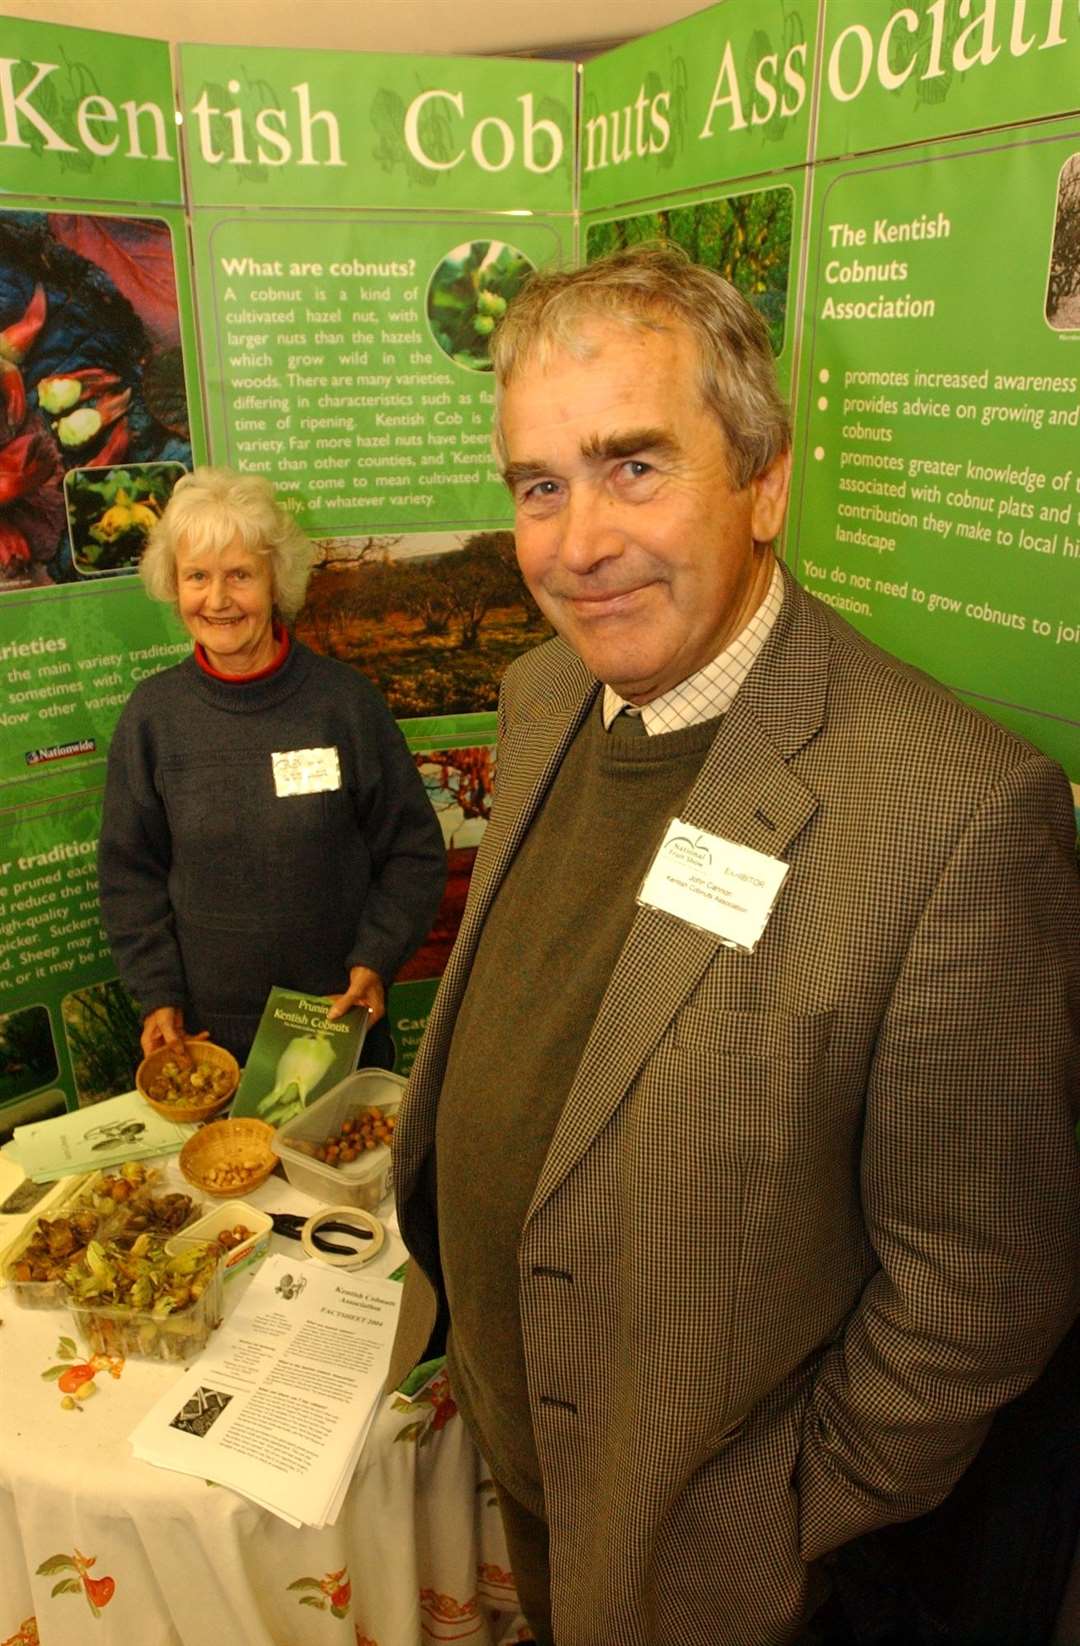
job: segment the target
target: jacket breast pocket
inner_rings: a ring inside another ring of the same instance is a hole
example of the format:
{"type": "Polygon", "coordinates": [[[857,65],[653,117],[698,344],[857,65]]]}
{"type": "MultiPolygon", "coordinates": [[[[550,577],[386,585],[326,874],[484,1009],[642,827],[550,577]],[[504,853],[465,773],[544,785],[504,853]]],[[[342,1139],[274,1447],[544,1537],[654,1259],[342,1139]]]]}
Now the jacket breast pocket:
{"type": "Polygon", "coordinates": [[[682,1107],[684,1127],[706,1126],[723,1153],[760,1164],[800,1162],[802,1167],[834,1150],[859,1121],[862,1094],[842,1076],[834,1056],[835,1013],[831,1010],[796,1015],[770,1010],[756,1012],[713,1009],[700,1002],[688,1004],[673,1022],[667,1053],[682,1107]]]}
{"type": "Polygon", "coordinates": [[[676,1016],[672,1026],[674,1042],[682,1050],[706,1052],[720,1056],[805,1063],[808,1059],[815,1060],[829,1049],[835,1016],[833,1009],[805,1014],[792,1014],[777,1010],[744,1011],[713,1007],[695,997],[676,1016]]]}

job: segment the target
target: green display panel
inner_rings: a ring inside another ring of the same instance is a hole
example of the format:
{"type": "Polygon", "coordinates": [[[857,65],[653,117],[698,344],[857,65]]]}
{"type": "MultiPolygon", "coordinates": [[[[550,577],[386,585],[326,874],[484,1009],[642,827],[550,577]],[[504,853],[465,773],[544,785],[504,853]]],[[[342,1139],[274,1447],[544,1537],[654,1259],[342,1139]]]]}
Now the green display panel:
{"type": "Polygon", "coordinates": [[[101,202],[179,203],[182,198],[169,48],[164,42],[3,17],[0,50],[0,192],[27,193],[101,202]]]}
{"type": "Polygon", "coordinates": [[[381,216],[345,211],[335,214],[198,212],[194,230],[212,450],[215,460],[270,474],[308,531],[339,534],[508,520],[509,502],[491,457],[492,376],[487,342],[500,312],[531,270],[570,255],[570,220],[525,217],[381,216]]]}
{"type": "Polygon", "coordinates": [[[438,985],[437,978],[423,981],[398,984],[391,989],[388,1002],[388,1014],[396,1051],[395,1073],[407,1078],[411,1069],[431,1011],[438,985]]]}
{"type": "Polygon", "coordinates": [[[805,355],[790,547],[799,579],[884,647],[917,664],[1024,733],[1080,780],[1080,298],[1076,291],[1075,247],[1080,207],[1080,124],[1074,120],[819,169],[816,175],[804,336],[805,355]]]}
{"type": "Polygon", "coordinates": [[[149,602],[138,580],[129,576],[92,590],[70,585],[7,595],[0,604],[0,685],[4,702],[0,714],[0,793],[21,799],[59,787],[70,791],[75,773],[95,774],[97,781],[116,720],[135,683],[189,654],[192,642],[168,607],[149,602]]]}
{"type": "Polygon", "coordinates": [[[890,0],[823,0],[825,15],[821,48],[821,84],[816,153],[818,158],[877,149],[1065,113],[1077,107],[1080,79],[1080,14],[1072,0],[922,0],[906,6],[890,0]]]}
{"type": "Polygon", "coordinates": [[[478,210],[568,212],[573,208],[573,66],[533,61],[396,56],[243,47],[182,46],[180,53],[184,140],[194,205],[364,206],[478,210]]]}
{"type": "Polygon", "coordinates": [[[801,165],[807,160],[817,8],[787,0],[728,0],[675,25],[592,60],[583,69],[580,138],[580,204],[584,213],[714,182],[801,165]]]}

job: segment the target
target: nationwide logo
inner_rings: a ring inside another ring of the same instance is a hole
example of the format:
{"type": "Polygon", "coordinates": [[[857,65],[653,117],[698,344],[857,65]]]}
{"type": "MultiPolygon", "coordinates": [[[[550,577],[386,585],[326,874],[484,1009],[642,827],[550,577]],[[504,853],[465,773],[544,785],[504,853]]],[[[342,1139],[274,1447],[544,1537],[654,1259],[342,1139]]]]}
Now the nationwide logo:
{"type": "Polygon", "coordinates": [[[95,738],[84,738],[59,745],[27,751],[24,756],[25,762],[29,767],[83,754],[96,752],[97,744],[95,738]]]}

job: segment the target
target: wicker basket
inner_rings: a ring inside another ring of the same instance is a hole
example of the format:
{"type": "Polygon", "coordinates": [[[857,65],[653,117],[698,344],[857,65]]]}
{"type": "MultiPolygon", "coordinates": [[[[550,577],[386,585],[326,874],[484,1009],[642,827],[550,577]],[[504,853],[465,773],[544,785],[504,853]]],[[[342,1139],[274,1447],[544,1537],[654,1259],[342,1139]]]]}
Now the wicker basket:
{"type": "Polygon", "coordinates": [[[275,1128],[255,1118],[213,1120],[187,1141],[179,1155],[180,1170],[188,1181],[211,1195],[236,1198],[255,1188],[271,1174],[279,1160],[270,1145],[275,1128]]]}
{"type": "Polygon", "coordinates": [[[177,1057],[174,1048],[167,1045],[158,1049],[141,1062],[136,1072],[136,1085],[142,1097],[154,1111],[165,1119],[178,1123],[191,1123],[209,1119],[232,1100],[239,1082],[240,1072],[236,1058],[224,1048],[206,1040],[188,1039],[184,1042],[190,1059],[197,1065],[205,1064],[226,1070],[230,1077],[230,1085],[224,1095],[214,1096],[202,1103],[190,1103],[161,1101],[150,1096],[148,1086],[160,1073],[163,1065],[177,1057]]]}

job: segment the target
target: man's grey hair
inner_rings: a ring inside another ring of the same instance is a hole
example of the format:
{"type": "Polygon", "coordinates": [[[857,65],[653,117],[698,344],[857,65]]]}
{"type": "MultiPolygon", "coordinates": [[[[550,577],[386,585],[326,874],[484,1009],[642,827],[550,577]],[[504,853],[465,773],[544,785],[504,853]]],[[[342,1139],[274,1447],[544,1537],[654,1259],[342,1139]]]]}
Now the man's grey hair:
{"type": "Polygon", "coordinates": [[[791,444],[790,413],[779,391],[767,326],[756,310],[727,280],[693,261],[676,244],[655,242],[612,253],[583,267],[567,271],[536,272],[510,304],[490,343],[496,386],[495,451],[503,467],[507,459],[500,412],[502,394],[525,363],[544,364],[557,349],[586,360],[592,352],[586,331],[590,322],[613,322],[659,332],[674,323],[683,325],[698,345],[700,387],[704,402],[720,420],[731,454],[731,484],[739,491],[764,472],[791,444]]]}
{"type": "Polygon", "coordinates": [[[291,621],[303,606],[315,552],[313,545],[289,513],[277,503],[271,483],[261,475],[242,473],[227,467],[203,466],[179,479],[159,523],[154,527],[138,568],[147,591],[155,600],[177,601],[176,553],[181,540],[188,553],[217,555],[237,539],[248,552],[270,557],[274,609],[283,620],[291,621]]]}

